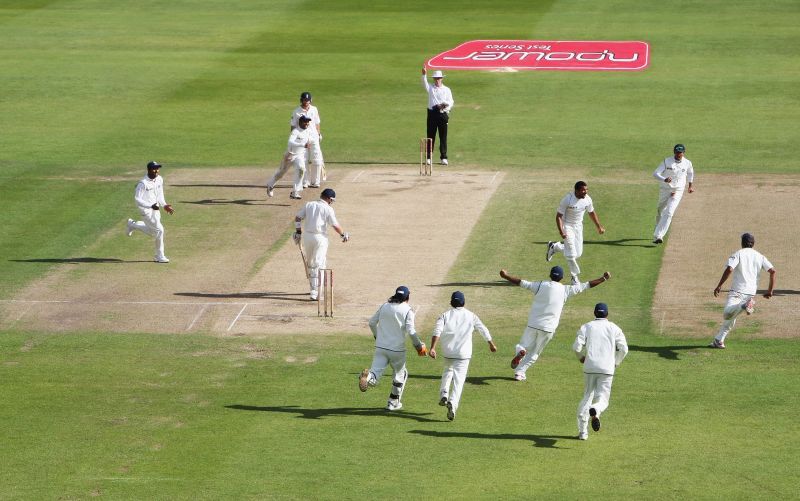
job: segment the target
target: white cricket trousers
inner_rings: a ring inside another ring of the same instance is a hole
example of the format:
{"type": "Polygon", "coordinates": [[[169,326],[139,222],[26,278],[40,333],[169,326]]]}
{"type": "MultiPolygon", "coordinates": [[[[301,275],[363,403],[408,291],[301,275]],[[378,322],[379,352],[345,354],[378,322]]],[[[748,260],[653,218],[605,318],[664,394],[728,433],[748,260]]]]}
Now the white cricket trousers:
{"type": "Polygon", "coordinates": [[[311,292],[318,291],[319,285],[319,270],[326,267],[326,258],[328,246],[328,240],[327,235],[323,234],[303,232],[302,237],[302,243],[304,252],[306,256],[311,292]]]}
{"type": "Polygon", "coordinates": [[[754,295],[745,294],[733,290],[729,291],[726,304],[723,310],[723,321],[719,331],[715,337],[718,342],[723,343],[726,337],[731,331],[735,325],[737,317],[744,311],[744,306],[754,295]]]}
{"type": "Polygon", "coordinates": [[[580,275],[580,268],[576,260],[582,256],[583,248],[583,225],[582,222],[576,225],[564,224],[564,230],[567,237],[561,242],[554,243],[554,251],[563,253],[567,262],[571,275],[576,276],[580,275]]]}
{"type": "Polygon", "coordinates": [[[322,180],[321,178],[324,171],[324,162],[320,144],[318,138],[309,140],[310,145],[308,152],[309,158],[307,162],[308,166],[306,172],[306,181],[313,185],[320,185],[322,180]]]}
{"type": "Polygon", "coordinates": [[[154,258],[156,260],[165,258],[164,249],[164,238],[165,230],[161,222],[161,211],[148,208],[138,207],[143,219],[134,223],[131,228],[142,232],[150,236],[155,238],[155,251],[154,258]]]}
{"type": "Polygon", "coordinates": [[[527,352],[520,362],[518,366],[515,370],[515,374],[525,374],[528,369],[535,363],[546,346],[554,336],[554,332],[548,332],[527,326],[524,331],[519,343],[516,346],[515,354],[523,349],[527,352]]]}
{"type": "Polygon", "coordinates": [[[656,224],[654,232],[654,239],[663,239],[668,230],[675,212],[682,198],[684,190],[660,189],[659,201],[657,209],[656,224]]]}
{"type": "Polygon", "coordinates": [[[290,168],[294,167],[295,171],[295,177],[293,183],[293,192],[299,196],[303,189],[303,179],[306,167],[305,154],[294,155],[294,154],[287,152],[284,155],[278,168],[267,183],[268,187],[274,187],[279,180],[288,172],[290,168]]]}
{"type": "Polygon", "coordinates": [[[444,368],[441,381],[440,390],[440,397],[446,398],[452,405],[453,413],[457,410],[460,400],[468,370],[470,359],[454,359],[444,358],[444,368]]]}
{"type": "Polygon", "coordinates": [[[589,419],[589,409],[593,407],[596,411],[598,417],[608,408],[609,404],[613,375],[603,374],[594,374],[584,373],[585,388],[583,398],[580,403],[577,410],[577,422],[579,435],[587,433],[587,427],[589,419]]]}
{"type": "Polygon", "coordinates": [[[370,370],[368,382],[369,386],[376,386],[386,368],[391,365],[394,373],[393,376],[392,387],[390,391],[389,400],[394,400],[399,402],[402,396],[408,376],[406,365],[406,351],[394,351],[381,348],[376,348],[370,370]]]}

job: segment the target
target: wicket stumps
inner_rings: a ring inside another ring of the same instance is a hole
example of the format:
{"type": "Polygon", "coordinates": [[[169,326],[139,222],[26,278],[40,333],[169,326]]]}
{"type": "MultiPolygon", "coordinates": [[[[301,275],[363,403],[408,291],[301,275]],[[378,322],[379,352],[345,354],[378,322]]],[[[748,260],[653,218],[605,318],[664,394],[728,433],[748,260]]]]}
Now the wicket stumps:
{"type": "Polygon", "coordinates": [[[432,162],[429,162],[433,147],[433,139],[425,137],[420,139],[419,147],[420,151],[420,170],[419,175],[432,176],[432,162]]]}
{"type": "Polygon", "coordinates": [[[318,316],[333,317],[333,303],[334,299],[333,292],[333,269],[319,269],[319,275],[318,279],[319,287],[318,300],[318,316]]]}

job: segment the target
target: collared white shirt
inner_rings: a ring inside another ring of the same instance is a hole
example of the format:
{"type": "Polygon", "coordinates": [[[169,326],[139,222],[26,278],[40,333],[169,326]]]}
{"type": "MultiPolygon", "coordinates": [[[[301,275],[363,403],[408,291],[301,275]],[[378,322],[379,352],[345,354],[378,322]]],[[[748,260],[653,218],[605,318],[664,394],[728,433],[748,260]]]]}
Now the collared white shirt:
{"type": "Polygon", "coordinates": [[[692,162],[684,157],[679,161],[673,157],[666,157],[653,173],[653,177],[661,181],[661,189],[683,190],[687,182],[692,183],[694,174],[692,162]],[[667,177],[671,178],[670,184],[664,182],[667,177]]]}
{"type": "Polygon", "coordinates": [[[750,248],[742,248],[734,253],[728,258],[727,265],[733,269],[732,278],[731,290],[745,294],[753,295],[757,293],[758,279],[761,270],[767,271],[773,267],[772,263],[763,255],[754,249],[750,248]]]}
{"type": "Polygon", "coordinates": [[[568,298],[589,289],[588,281],[574,285],[565,285],[555,281],[538,281],[532,282],[521,279],[520,286],[531,291],[535,296],[529,312],[528,326],[537,329],[547,332],[555,332],[558,326],[563,307],[568,298]]]}
{"type": "Polygon", "coordinates": [[[328,230],[328,226],[339,226],[333,208],[325,201],[320,199],[308,202],[299,210],[296,216],[303,221],[303,232],[309,234],[319,234],[326,235],[328,230]]]}
{"type": "Polygon", "coordinates": [[[306,150],[305,145],[309,142],[310,126],[306,129],[296,128],[293,129],[288,140],[287,148],[287,152],[295,156],[306,155],[306,150]]]}
{"type": "Polygon", "coordinates": [[[321,122],[317,107],[310,105],[308,110],[304,110],[302,106],[298,106],[294,111],[290,120],[290,125],[292,128],[299,129],[299,118],[304,115],[312,120],[307,130],[309,131],[309,137],[312,141],[319,137],[318,129],[321,122]]]}
{"type": "Polygon", "coordinates": [[[448,87],[443,84],[439,87],[434,85],[430,85],[426,76],[427,75],[422,75],[422,83],[428,95],[428,109],[438,109],[437,106],[443,103],[447,106],[441,111],[445,112],[449,112],[454,105],[454,102],[451,91],[448,87]]]}
{"type": "Polygon", "coordinates": [[[592,200],[588,194],[582,199],[575,196],[574,192],[569,192],[561,201],[558,208],[558,212],[564,216],[564,224],[575,225],[581,225],[584,219],[584,215],[588,212],[594,212],[592,200]]]}
{"type": "Polygon", "coordinates": [[[390,303],[388,302],[383,304],[369,320],[369,326],[376,340],[375,347],[393,351],[406,351],[405,344],[405,334],[415,338],[416,336],[415,323],[415,315],[408,302],[398,303],[390,303]]]}
{"type": "Polygon", "coordinates": [[[437,320],[433,332],[433,337],[440,337],[441,355],[446,358],[459,359],[470,359],[472,352],[472,333],[476,329],[488,343],[492,339],[489,331],[476,314],[463,307],[447,309],[437,320]]]}
{"type": "Polygon", "coordinates": [[[135,202],[139,208],[151,208],[153,204],[157,203],[161,206],[167,205],[164,197],[163,184],[163,178],[158,174],[155,179],[151,179],[146,175],[137,185],[135,191],[135,202]]]}
{"type": "Polygon", "coordinates": [[[619,365],[628,353],[628,346],[623,332],[616,324],[605,318],[598,318],[581,326],[577,334],[572,350],[579,355],[584,354],[584,345],[585,349],[584,373],[614,375],[615,367],[619,365]]]}

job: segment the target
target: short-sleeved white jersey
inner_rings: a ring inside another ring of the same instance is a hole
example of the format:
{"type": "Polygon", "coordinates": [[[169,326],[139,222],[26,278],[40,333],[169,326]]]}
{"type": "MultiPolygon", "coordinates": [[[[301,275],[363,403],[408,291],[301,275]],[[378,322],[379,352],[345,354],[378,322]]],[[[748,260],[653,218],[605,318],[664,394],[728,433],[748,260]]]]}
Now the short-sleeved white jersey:
{"type": "Polygon", "coordinates": [[[687,182],[692,183],[694,174],[692,162],[684,157],[679,162],[673,157],[666,157],[653,173],[653,177],[661,181],[660,189],[679,190],[683,190],[687,182]],[[671,178],[670,184],[664,182],[667,177],[671,178]]]}
{"type": "Polygon", "coordinates": [[[757,292],[758,280],[761,270],[767,271],[773,267],[772,263],[763,255],[751,248],[742,248],[731,255],[728,259],[727,266],[733,269],[732,278],[731,290],[746,294],[754,295],[757,292]]]}
{"type": "Polygon", "coordinates": [[[528,326],[537,329],[547,332],[554,332],[558,326],[563,307],[569,297],[580,293],[589,288],[588,282],[580,283],[576,285],[565,285],[555,281],[538,281],[532,282],[521,279],[520,286],[531,291],[535,296],[529,312],[528,326]]]}
{"type": "Polygon", "coordinates": [[[588,194],[582,199],[575,196],[574,192],[569,192],[561,201],[558,208],[558,212],[564,216],[564,224],[573,225],[582,225],[584,215],[588,212],[594,212],[592,200],[588,194]]]}
{"type": "Polygon", "coordinates": [[[576,339],[573,345],[573,351],[579,354],[583,353],[585,347],[584,373],[591,374],[601,374],[614,375],[615,367],[619,365],[628,353],[628,346],[622,330],[614,323],[604,318],[597,318],[581,326],[577,333],[576,339]]]}
{"type": "Polygon", "coordinates": [[[392,303],[388,302],[383,304],[369,320],[369,326],[376,340],[375,348],[380,348],[392,351],[406,351],[405,344],[405,335],[416,336],[415,323],[415,314],[407,302],[399,303],[392,303]]]}
{"type": "Polygon", "coordinates": [[[138,207],[145,208],[151,208],[153,204],[157,203],[161,206],[166,205],[163,188],[163,178],[158,174],[155,179],[150,179],[146,174],[143,179],[137,184],[135,191],[135,201],[138,207]]]}
{"type": "Polygon", "coordinates": [[[463,307],[447,309],[437,320],[434,329],[433,336],[440,338],[441,353],[443,357],[454,359],[470,359],[472,352],[472,333],[476,329],[487,342],[492,340],[490,333],[476,314],[463,307]]]}
{"type": "Polygon", "coordinates": [[[310,234],[327,234],[328,226],[339,226],[333,208],[325,201],[322,199],[308,202],[298,211],[297,215],[303,222],[303,232],[310,234]]]}
{"type": "Polygon", "coordinates": [[[304,110],[302,106],[298,106],[294,111],[290,120],[290,126],[296,129],[299,129],[299,118],[304,115],[312,120],[308,128],[310,138],[314,139],[318,137],[318,127],[321,122],[319,112],[316,106],[310,105],[308,110],[304,110]]]}
{"type": "Polygon", "coordinates": [[[309,142],[310,126],[306,129],[294,128],[292,131],[288,140],[287,148],[287,152],[295,156],[305,156],[306,152],[305,145],[309,142]]]}

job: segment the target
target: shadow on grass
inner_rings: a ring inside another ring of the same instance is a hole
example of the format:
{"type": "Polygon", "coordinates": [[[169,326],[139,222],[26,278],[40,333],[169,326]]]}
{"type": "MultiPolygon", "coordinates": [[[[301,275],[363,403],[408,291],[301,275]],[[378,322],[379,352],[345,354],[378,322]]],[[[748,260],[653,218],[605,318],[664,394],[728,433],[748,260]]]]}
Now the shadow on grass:
{"type": "Polygon", "coordinates": [[[189,297],[212,298],[235,299],[274,299],[290,301],[308,302],[311,301],[307,293],[264,292],[250,292],[228,293],[210,293],[188,292],[177,292],[173,295],[189,297]]]}
{"type": "Polygon", "coordinates": [[[533,442],[533,447],[552,448],[560,448],[556,445],[559,439],[570,440],[578,440],[577,436],[565,436],[545,435],[523,434],[497,433],[454,432],[444,432],[425,430],[412,430],[408,432],[411,433],[437,438],[466,438],[496,440],[521,440],[533,442]]]}
{"type": "Polygon", "coordinates": [[[42,263],[65,263],[76,264],[87,263],[91,264],[102,263],[128,263],[151,262],[153,261],[125,261],[121,259],[113,258],[78,257],[73,257],[71,258],[49,258],[27,259],[12,259],[8,261],[17,262],[42,263]]]}
{"type": "Polygon", "coordinates": [[[505,280],[496,280],[498,281],[478,282],[454,282],[435,284],[427,284],[428,287],[484,287],[484,288],[500,286],[506,286],[519,287],[505,280]]]}
{"type": "Polygon", "coordinates": [[[325,164],[336,165],[416,165],[416,163],[402,162],[375,161],[370,161],[339,161],[333,162],[329,161],[325,161],[325,164]]]}
{"type": "Polygon", "coordinates": [[[180,201],[180,203],[203,205],[236,205],[255,206],[270,205],[289,206],[289,204],[277,203],[270,203],[263,199],[253,200],[255,199],[240,199],[236,200],[226,199],[202,199],[204,200],[190,201],[180,201]]]}
{"type": "Polygon", "coordinates": [[[236,404],[234,405],[225,405],[227,409],[250,411],[283,413],[296,414],[298,418],[309,419],[320,419],[325,417],[338,416],[376,416],[396,418],[409,419],[421,422],[440,422],[443,420],[432,419],[425,417],[433,413],[414,413],[403,411],[388,411],[384,409],[370,408],[357,408],[349,407],[329,408],[309,409],[296,406],[277,406],[273,407],[263,406],[253,406],[236,404]]]}
{"type": "MultiPolygon", "coordinates": [[[[487,376],[483,377],[477,376],[469,376],[465,379],[465,383],[475,385],[488,385],[490,381],[494,380],[505,381],[515,381],[512,376],[507,377],[503,376],[487,376]]],[[[421,375],[409,374],[409,379],[437,380],[437,381],[441,379],[441,375],[421,375]]]]}
{"type": "MultiPolygon", "coordinates": [[[[653,248],[658,245],[653,244],[651,239],[643,239],[623,238],[625,239],[609,240],[599,240],[595,241],[591,240],[584,240],[584,245],[597,245],[620,246],[625,246],[649,248],[653,248]],[[636,243],[638,242],[645,242],[643,243],[636,243]]],[[[537,244],[541,244],[545,246],[550,242],[548,241],[538,241],[532,243],[537,244]]]]}
{"type": "MultiPolygon", "coordinates": [[[[790,295],[795,295],[800,294],[800,291],[795,290],[779,289],[774,289],[773,291],[773,295],[775,296],[790,295]]],[[[766,291],[765,289],[763,290],[758,290],[757,293],[759,296],[764,294],[766,291]]]]}
{"type": "Polygon", "coordinates": [[[213,184],[174,184],[170,183],[170,188],[175,187],[216,187],[239,188],[260,188],[266,190],[266,185],[237,184],[225,184],[221,183],[213,184]]]}
{"type": "Polygon", "coordinates": [[[703,344],[701,345],[689,345],[681,346],[677,345],[671,346],[652,346],[628,345],[630,351],[635,351],[649,353],[655,353],[661,358],[669,360],[679,360],[679,351],[695,350],[708,348],[708,344],[703,344]]]}

